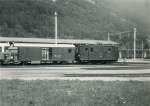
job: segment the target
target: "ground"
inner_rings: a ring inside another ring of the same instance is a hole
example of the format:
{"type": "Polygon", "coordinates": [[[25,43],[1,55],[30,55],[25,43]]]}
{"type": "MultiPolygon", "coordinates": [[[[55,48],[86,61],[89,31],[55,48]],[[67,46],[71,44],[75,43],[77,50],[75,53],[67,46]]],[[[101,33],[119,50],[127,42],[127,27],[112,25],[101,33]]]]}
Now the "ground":
{"type": "Polygon", "coordinates": [[[22,65],[18,66],[18,65],[1,66],[0,71],[0,106],[150,106],[150,63],[119,63],[115,64],[99,65],[101,64],[93,65],[90,64],[86,65],[22,65]]]}
{"type": "Polygon", "coordinates": [[[87,65],[23,65],[17,66],[19,65],[11,66],[1,66],[0,71],[0,79],[12,79],[31,80],[35,80],[39,79],[42,80],[46,79],[51,80],[59,79],[64,80],[70,80],[74,79],[83,80],[101,80],[108,81],[121,80],[119,81],[126,80],[131,80],[146,81],[150,81],[150,63],[139,63],[133,64],[123,63],[119,64],[121,63],[117,64],[113,64],[101,65],[100,64],[94,65],[89,64],[87,65]]]}
{"type": "Polygon", "coordinates": [[[0,90],[1,94],[0,99],[0,106],[150,106],[150,82],[128,81],[110,81],[112,82],[106,81],[82,81],[76,80],[72,81],[66,80],[67,81],[59,80],[38,80],[30,81],[10,80],[1,80],[0,83],[0,90]]]}

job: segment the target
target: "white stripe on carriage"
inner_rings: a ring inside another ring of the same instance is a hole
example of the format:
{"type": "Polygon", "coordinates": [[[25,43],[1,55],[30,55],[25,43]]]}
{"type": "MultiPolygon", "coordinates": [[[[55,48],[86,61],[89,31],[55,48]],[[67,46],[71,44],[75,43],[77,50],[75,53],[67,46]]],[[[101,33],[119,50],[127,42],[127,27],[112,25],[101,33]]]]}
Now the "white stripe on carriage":
{"type": "MultiPolygon", "coordinates": [[[[19,47],[64,47],[62,48],[67,47],[76,47],[72,44],[48,44],[34,43],[14,43],[14,46],[19,47]]],[[[11,45],[7,44],[9,43],[0,43],[1,48],[2,46],[6,46],[6,47],[11,45]]]]}

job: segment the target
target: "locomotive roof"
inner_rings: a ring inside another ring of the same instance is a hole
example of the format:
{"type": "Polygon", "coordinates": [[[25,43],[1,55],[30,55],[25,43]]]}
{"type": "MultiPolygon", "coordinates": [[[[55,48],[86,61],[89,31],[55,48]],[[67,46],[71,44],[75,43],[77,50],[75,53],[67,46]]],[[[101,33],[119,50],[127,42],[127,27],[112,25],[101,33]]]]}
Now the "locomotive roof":
{"type": "MultiPolygon", "coordinates": [[[[67,47],[65,48],[70,47],[72,48],[75,47],[74,45],[70,44],[43,44],[39,43],[41,44],[37,43],[14,43],[14,45],[12,46],[17,47],[62,47],[64,48],[67,47]]],[[[0,43],[0,46],[11,46],[7,43],[0,43]]]]}
{"type": "MultiPolygon", "coordinates": [[[[55,39],[43,38],[21,38],[17,37],[19,38],[15,37],[0,37],[0,42],[10,42],[10,41],[14,42],[18,42],[31,43],[53,43],[51,44],[55,43],[55,39]]],[[[95,44],[110,45],[115,45],[119,43],[113,42],[115,41],[101,40],[86,40],[72,39],[58,39],[58,43],[63,44],[95,44]]]]}

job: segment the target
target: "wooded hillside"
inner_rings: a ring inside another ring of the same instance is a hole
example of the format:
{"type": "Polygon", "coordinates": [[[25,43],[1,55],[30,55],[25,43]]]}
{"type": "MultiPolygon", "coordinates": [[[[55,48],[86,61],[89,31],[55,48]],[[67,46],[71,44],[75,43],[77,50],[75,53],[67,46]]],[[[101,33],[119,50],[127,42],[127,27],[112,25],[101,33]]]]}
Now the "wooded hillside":
{"type": "MultiPolygon", "coordinates": [[[[136,34],[138,35],[140,39],[146,39],[148,35],[148,34],[140,24],[139,21],[136,21],[132,19],[134,17],[128,17],[128,21],[126,15],[121,14],[121,11],[116,11],[112,9],[114,5],[108,0],[59,0],[55,3],[50,0],[0,0],[0,36],[27,37],[32,37],[53,38],[54,36],[54,11],[58,11],[58,32],[59,38],[68,38],[91,39],[107,39],[107,33],[110,32],[120,32],[129,30],[133,31],[132,30],[135,25],[137,27],[139,32],[136,34]]],[[[119,40],[116,36],[111,39],[119,40]]],[[[133,32],[130,33],[133,34],[133,32]]]]}

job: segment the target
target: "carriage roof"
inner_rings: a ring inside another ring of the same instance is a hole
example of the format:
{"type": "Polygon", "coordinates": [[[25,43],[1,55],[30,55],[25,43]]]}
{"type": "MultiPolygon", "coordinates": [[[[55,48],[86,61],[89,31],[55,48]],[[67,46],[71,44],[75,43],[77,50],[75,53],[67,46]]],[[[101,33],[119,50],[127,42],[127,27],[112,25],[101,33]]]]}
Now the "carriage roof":
{"type": "MultiPolygon", "coordinates": [[[[14,43],[13,46],[16,47],[44,47],[42,48],[46,47],[44,48],[49,47],[54,47],[58,48],[59,47],[68,48],[72,48],[76,47],[72,44],[48,44],[34,43],[14,43]]],[[[10,46],[9,43],[0,43],[0,46],[6,46],[4,47],[10,46]]]]}
{"type": "MultiPolygon", "coordinates": [[[[8,42],[13,41],[11,42],[26,43],[48,43],[53,44],[55,43],[55,39],[43,38],[24,38],[10,37],[0,37],[0,42],[8,42]]],[[[113,42],[115,41],[103,40],[88,40],[74,39],[58,39],[58,43],[61,44],[94,44],[109,45],[116,45],[119,43],[113,42]]]]}

